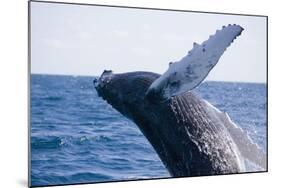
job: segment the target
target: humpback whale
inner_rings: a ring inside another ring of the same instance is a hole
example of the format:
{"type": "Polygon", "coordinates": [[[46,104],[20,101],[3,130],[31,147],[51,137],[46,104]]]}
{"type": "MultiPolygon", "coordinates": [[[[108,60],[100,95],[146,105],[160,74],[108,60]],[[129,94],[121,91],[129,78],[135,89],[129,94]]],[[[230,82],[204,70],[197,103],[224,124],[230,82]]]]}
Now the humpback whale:
{"type": "Polygon", "coordinates": [[[241,26],[234,24],[228,26],[224,26],[208,39],[201,44],[193,43],[193,49],[179,61],[170,64],[168,70],[162,75],[150,72],[144,72],[140,71],[116,74],[109,70],[105,70],[99,78],[94,80],[94,84],[98,94],[118,111],[137,125],[143,134],[151,144],[170,174],[174,177],[225,174],[245,172],[245,159],[257,164],[263,168],[266,168],[266,157],[262,150],[257,146],[245,132],[234,123],[226,113],[222,112],[196,94],[193,89],[199,85],[217,63],[226,49],[243,30],[241,26]]]}

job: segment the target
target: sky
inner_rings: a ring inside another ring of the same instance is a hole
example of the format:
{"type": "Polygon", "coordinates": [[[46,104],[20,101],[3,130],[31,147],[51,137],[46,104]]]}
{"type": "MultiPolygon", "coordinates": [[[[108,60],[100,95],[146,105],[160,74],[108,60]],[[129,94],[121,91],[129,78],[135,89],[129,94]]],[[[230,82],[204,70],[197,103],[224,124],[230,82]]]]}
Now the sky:
{"type": "Polygon", "coordinates": [[[241,82],[251,82],[266,83],[266,17],[228,15],[171,11],[167,11],[121,8],[50,3],[31,2],[31,74],[40,74],[78,75],[99,76],[106,69],[118,73],[137,71],[148,71],[163,74],[168,68],[169,62],[179,61],[193,47],[193,42],[201,43],[224,25],[233,24],[238,24],[245,28],[243,32],[225,52],[205,80],[241,82]]]}

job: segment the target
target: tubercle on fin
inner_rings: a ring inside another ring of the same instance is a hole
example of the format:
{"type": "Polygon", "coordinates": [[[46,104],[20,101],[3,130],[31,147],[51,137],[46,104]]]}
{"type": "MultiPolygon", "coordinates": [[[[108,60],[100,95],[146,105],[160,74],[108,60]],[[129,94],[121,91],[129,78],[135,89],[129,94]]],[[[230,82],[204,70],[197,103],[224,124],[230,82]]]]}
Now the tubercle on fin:
{"type": "Polygon", "coordinates": [[[199,44],[195,42],[193,43],[193,47],[199,46],[199,44]]]}

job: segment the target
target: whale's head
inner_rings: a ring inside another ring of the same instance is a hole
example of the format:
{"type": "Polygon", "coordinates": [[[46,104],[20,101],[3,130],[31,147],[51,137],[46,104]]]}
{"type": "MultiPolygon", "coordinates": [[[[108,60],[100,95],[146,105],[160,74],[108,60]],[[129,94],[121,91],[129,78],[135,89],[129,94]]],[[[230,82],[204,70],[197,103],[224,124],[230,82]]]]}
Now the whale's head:
{"type": "Polygon", "coordinates": [[[120,74],[115,74],[110,70],[104,70],[101,76],[93,81],[98,94],[101,97],[114,107],[116,109],[126,116],[131,116],[127,109],[138,109],[146,102],[145,98],[146,92],[150,86],[160,75],[154,73],[146,72],[132,72],[120,74]]]}

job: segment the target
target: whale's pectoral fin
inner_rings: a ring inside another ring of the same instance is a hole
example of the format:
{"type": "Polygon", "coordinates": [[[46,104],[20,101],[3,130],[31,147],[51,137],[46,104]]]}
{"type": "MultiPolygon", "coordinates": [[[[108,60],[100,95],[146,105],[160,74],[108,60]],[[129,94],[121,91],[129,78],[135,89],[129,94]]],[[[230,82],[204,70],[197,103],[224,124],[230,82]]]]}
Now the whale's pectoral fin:
{"type": "Polygon", "coordinates": [[[152,83],[148,90],[146,94],[150,95],[154,94],[161,95],[162,98],[167,99],[171,97],[191,90],[200,84],[208,74],[213,67],[215,66],[226,49],[232,42],[236,37],[240,35],[243,30],[242,26],[236,25],[230,25],[224,26],[221,30],[217,30],[216,34],[210,36],[208,40],[204,42],[200,45],[196,43],[193,44],[193,49],[184,57],[179,61],[174,63],[170,63],[168,70],[161,76],[152,83]]]}

